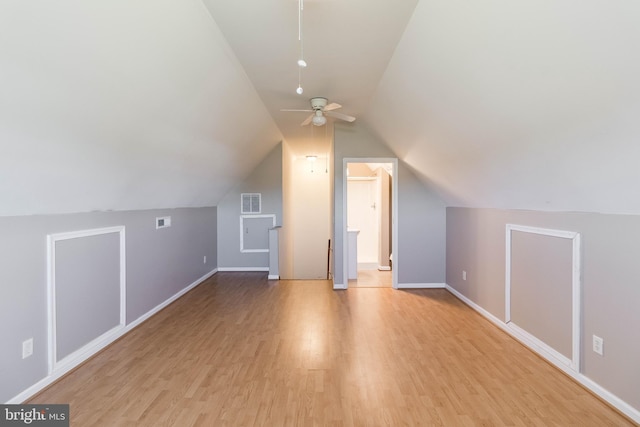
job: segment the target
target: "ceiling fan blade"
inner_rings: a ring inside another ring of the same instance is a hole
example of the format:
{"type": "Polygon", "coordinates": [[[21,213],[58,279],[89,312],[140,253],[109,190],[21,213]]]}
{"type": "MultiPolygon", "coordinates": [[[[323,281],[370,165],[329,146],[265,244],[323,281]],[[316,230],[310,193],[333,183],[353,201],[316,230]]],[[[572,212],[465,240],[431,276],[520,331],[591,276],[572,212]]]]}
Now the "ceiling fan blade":
{"type": "Polygon", "coordinates": [[[331,103],[327,105],[322,109],[325,111],[329,111],[341,108],[342,106],[339,104],[335,103],[331,103]]]}
{"type": "Polygon", "coordinates": [[[326,112],[326,116],[332,117],[349,122],[353,122],[357,119],[355,117],[347,115],[342,113],[330,111],[326,112]]]}
{"type": "Polygon", "coordinates": [[[313,112],[313,110],[305,109],[282,109],[279,111],[284,112],[313,112]]]}
{"type": "Polygon", "coordinates": [[[305,126],[309,124],[312,120],[314,116],[314,114],[310,114],[301,124],[301,126],[305,126]]]}

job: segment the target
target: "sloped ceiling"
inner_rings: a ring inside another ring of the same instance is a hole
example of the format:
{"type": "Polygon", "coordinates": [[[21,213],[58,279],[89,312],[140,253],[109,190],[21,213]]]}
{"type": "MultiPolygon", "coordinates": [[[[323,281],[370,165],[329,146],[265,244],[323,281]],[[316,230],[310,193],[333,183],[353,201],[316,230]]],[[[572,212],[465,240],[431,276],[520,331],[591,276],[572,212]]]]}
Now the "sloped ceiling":
{"type": "Polygon", "coordinates": [[[10,215],[215,205],[228,190],[251,171],[281,139],[291,143],[299,154],[308,154],[322,128],[299,128],[304,116],[279,112],[283,108],[306,108],[310,96],[325,96],[344,105],[343,112],[359,117],[351,126],[371,129],[451,206],[640,213],[640,119],[640,3],[634,0],[507,1],[417,0],[402,1],[306,0],[304,16],[305,57],[310,66],[301,73],[305,95],[296,96],[297,0],[141,0],[137,1],[9,0],[0,3],[0,215],[10,215]]]}
{"type": "Polygon", "coordinates": [[[457,0],[420,0],[377,91],[366,119],[375,132],[433,188],[437,189],[450,206],[609,212],[640,214],[640,3],[635,1],[514,1],[500,0],[473,2],[457,0]]]}
{"type": "Polygon", "coordinates": [[[0,215],[12,215],[215,205],[228,189],[249,173],[283,137],[223,36],[200,0],[78,1],[7,0],[0,3],[0,215]]]}
{"type": "Polygon", "coordinates": [[[307,67],[301,70],[301,85],[304,90],[302,95],[295,94],[299,79],[297,61],[301,52],[298,37],[298,0],[202,0],[219,26],[266,106],[294,152],[298,155],[323,154],[329,149],[321,143],[331,139],[323,138],[329,127],[299,126],[310,113],[282,112],[281,109],[309,109],[311,97],[320,96],[342,105],[341,112],[358,117],[364,114],[415,7],[417,0],[389,1],[354,0],[302,0],[302,39],[307,67]]]}

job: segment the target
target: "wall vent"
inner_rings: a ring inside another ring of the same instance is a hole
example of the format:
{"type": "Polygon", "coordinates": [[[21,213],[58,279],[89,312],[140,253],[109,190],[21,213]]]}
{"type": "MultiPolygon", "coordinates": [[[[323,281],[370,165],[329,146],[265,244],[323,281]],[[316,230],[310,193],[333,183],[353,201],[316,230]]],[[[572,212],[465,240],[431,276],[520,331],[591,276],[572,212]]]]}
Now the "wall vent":
{"type": "Polygon", "coordinates": [[[261,214],[261,193],[241,193],[241,214],[261,214]]]}
{"type": "Polygon", "coordinates": [[[171,227],[171,219],[170,215],[165,217],[156,217],[156,229],[171,227]]]}

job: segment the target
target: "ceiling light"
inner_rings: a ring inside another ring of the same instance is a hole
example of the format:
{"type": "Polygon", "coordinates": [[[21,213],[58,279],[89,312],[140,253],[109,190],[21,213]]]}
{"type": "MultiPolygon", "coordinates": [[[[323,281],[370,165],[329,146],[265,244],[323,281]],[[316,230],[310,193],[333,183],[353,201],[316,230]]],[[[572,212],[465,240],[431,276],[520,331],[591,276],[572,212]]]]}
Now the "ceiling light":
{"type": "Polygon", "coordinates": [[[315,115],[312,120],[312,123],[316,126],[322,126],[326,124],[327,120],[322,114],[318,115],[315,115]]]}
{"type": "Polygon", "coordinates": [[[301,58],[301,59],[298,60],[297,63],[299,67],[303,68],[307,67],[307,64],[305,60],[301,58]]]}
{"type": "Polygon", "coordinates": [[[307,154],[306,159],[311,162],[315,162],[317,160],[317,156],[313,155],[308,155],[307,154]]]}
{"type": "Polygon", "coordinates": [[[302,94],[303,92],[303,88],[299,85],[297,89],[296,88],[296,93],[298,94],[302,94]]]}

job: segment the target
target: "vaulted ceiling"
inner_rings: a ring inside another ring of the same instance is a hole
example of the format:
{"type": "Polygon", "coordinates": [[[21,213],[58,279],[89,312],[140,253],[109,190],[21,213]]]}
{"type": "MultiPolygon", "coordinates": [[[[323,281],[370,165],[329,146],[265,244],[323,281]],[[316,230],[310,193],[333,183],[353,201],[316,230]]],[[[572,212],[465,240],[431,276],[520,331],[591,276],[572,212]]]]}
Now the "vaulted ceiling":
{"type": "Polygon", "coordinates": [[[507,1],[415,0],[400,1],[305,0],[303,16],[304,55],[309,65],[301,74],[304,95],[294,93],[298,83],[297,0],[119,0],[84,2],[69,0],[8,0],[0,3],[0,215],[9,215],[215,205],[228,190],[251,171],[279,141],[286,140],[301,153],[318,149],[314,143],[326,128],[299,127],[305,113],[282,113],[282,108],[306,108],[310,96],[324,96],[343,105],[342,111],[359,118],[350,126],[365,129],[383,141],[451,206],[640,213],[640,169],[636,165],[640,150],[640,3],[630,0],[507,1]]]}

